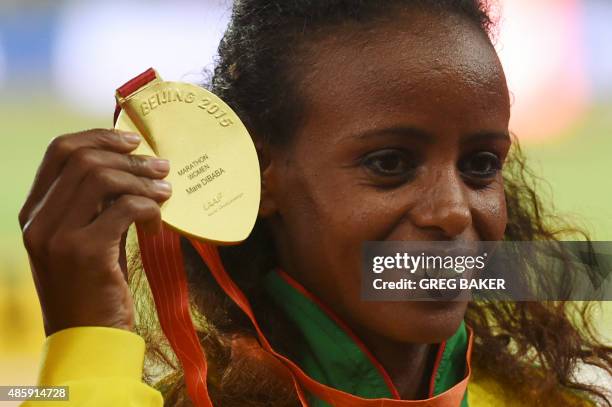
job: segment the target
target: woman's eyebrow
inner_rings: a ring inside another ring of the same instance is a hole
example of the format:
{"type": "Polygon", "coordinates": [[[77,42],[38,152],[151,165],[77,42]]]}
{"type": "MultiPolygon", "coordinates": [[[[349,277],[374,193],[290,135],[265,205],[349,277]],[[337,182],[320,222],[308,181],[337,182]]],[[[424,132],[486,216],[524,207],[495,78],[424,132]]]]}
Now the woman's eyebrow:
{"type": "MultiPolygon", "coordinates": [[[[379,137],[383,135],[407,137],[424,144],[431,144],[436,140],[436,136],[432,133],[426,130],[417,127],[407,126],[395,126],[386,128],[368,130],[351,136],[360,139],[365,139],[373,137],[379,137]]],[[[508,131],[498,132],[500,131],[482,131],[466,135],[461,137],[461,144],[470,144],[484,141],[499,140],[511,143],[511,139],[508,131]]]]}
{"type": "Polygon", "coordinates": [[[365,139],[373,137],[379,137],[383,135],[407,137],[424,144],[432,144],[435,140],[435,136],[426,130],[415,127],[407,126],[394,126],[385,128],[375,129],[368,130],[364,132],[355,134],[351,136],[360,139],[365,139]]]}
{"type": "Polygon", "coordinates": [[[483,131],[464,136],[461,140],[461,144],[471,144],[479,142],[497,140],[503,141],[511,144],[511,138],[509,132],[483,131]]]}

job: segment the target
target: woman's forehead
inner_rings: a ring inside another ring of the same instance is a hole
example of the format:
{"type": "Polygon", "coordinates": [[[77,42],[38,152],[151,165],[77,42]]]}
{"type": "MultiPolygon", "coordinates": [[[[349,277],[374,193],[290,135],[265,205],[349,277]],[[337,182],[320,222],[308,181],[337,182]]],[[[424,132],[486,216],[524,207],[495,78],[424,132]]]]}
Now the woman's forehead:
{"type": "Polygon", "coordinates": [[[504,74],[495,50],[485,33],[470,21],[455,17],[449,21],[437,25],[422,19],[408,29],[399,20],[377,29],[368,30],[354,36],[330,35],[311,47],[309,69],[300,85],[300,94],[304,104],[304,115],[310,119],[341,120],[378,121],[393,120],[397,117],[420,120],[423,116],[434,121],[442,117],[476,126],[488,120],[487,126],[500,129],[509,118],[510,109],[508,92],[504,74]]]}
{"type": "MultiPolygon", "coordinates": [[[[321,92],[342,97],[367,97],[378,90],[388,95],[390,88],[412,93],[426,92],[439,85],[447,88],[464,87],[485,92],[503,91],[506,86],[503,70],[493,46],[485,33],[471,21],[457,16],[443,17],[426,14],[420,19],[411,16],[406,20],[399,18],[356,33],[332,32],[306,47],[302,67],[296,67],[302,77],[300,94],[321,98],[321,92]]],[[[358,29],[356,25],[343,27],[344,31],[358,29]]]]}

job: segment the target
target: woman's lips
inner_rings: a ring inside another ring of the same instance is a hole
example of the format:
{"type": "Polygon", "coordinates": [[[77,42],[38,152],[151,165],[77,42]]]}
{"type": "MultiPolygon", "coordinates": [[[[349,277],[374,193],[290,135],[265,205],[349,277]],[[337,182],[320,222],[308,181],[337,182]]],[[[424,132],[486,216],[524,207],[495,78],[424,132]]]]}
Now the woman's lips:
{"type": "MultiPolygon", "coordinates": [[[[439,301],[468,301],[471,297],[471,290],[459,288],[459,279],[471,280],[474,276],[476,271],[473,266],[472,268],[464,267],[463,271],[457,271],[458,266],[454,268],[434,267],[427,268],[423,267],[419,267],[413,275],[418,281],[424,279],[440,282],[443,280],[456,280],[456,288],[433,288],[428,284],[431,287],[426,289],[420,288],[414,293],[419,300],[439,301]]],[[[444,259],[450,257],[454,259],[470,256],[475,257],[481,255],[481,246],[479,241],[463,241],[461,242],[421,242],[426,246],[421,253],[425,256],[439,256],[444,259]]]]}

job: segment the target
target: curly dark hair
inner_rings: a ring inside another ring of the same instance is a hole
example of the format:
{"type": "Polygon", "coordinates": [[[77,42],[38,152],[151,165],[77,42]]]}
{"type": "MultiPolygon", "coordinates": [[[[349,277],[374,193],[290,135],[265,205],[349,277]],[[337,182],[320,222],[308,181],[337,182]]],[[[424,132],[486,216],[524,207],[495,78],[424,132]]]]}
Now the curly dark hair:
{"type": "MultiPolygon", "coordinates": [[[[301,102],[299,95],[301,46],[316,45],[316,40],[341,24],[375,25],[398,16],[398,11],[409,12],[419,8],[441,16],[454,14],[477,26],[490,38],[495,25],[489,16],[489,3],[480,0],[235,0],[230,24],[219,45],[218,60],[208,87],[234,109],[252,134],[260,136],[265,143],[280,145],[290,140],[294,129],[299,126],[301,102]]],[[[475,334],[473,363],[478,369],[512,389],[515,397],[525,397],[535,403],[546,401],[547,405],[575,405],[558,391],[565,388],[591,399],[609,403],[603,390],[581,382],[572,375],[580,364],[592,365],[612,373],[612,349],[601,342],[594,331],[590,317],[594,302],[471,302],[465,318],[475,334]],[[517,389],[524,389],[523,396],[517,395],[517,389]]],[[[291,385],[246,359],[232,355],[230,343],[236,335],[255,336],[250,322],[218,286],[197,254],[187,241],[182,241],[195,323],[210,364],[208,381],[211,396],[217,406],[299,406],[291,385]]],[[[251,235],[240,245],[219,248],[228,271],[250,299],[255,311],[267,318],[259,318],[271,342],[282,353],[295,358],[293,345],[301,340],[299,335],[278,309],[268,300],[261,287],[262,276],[277,264],[272,236],[263,219],[258,219],[251,235]]],[[[537,178],[528,168],[515,136],[514,143],[504,168],[504,178],[508,217],[505,239],[514,241],[559,240],[571,236],[589,240],[587,234],[562,222],[542,201],[537,178]]],[[[160,330],[139,259],[137,247],[132,246],[130,280],[138,312],[137,331],[147,342],[147,367],[144,380],[160,389],[168,406],[189,405],[181,370],[160,330]]]]}

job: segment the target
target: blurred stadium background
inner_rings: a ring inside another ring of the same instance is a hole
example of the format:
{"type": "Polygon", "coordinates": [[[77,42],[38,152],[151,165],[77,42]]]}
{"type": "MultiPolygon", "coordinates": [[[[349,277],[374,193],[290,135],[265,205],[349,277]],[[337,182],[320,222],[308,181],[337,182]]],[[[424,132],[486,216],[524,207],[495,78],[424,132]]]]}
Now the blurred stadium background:
{"type": "MultiPolygon", "coordinates": [[[[56,135],[96,127],[110,127],[116,87],[150,66],[156,67],[165,79],[199,82],[204,81],[203,69],[211,68],[217,44],[230,14],[231,0],[127,1],[33,1],[1,0],[0,5],[0,120],[5,147],[1,149],[0,172],[3,188],[0,207],[0,385],[35,384],[41,344],[44,338],[39,307],[21,240],[17,216],[48,142],[56,135]]],[[[548,181],[550,195],[557,209],[591,231],[594,240],[612,240],[612,24],[612,3],[608,0],[509,0],[501,2],[497,46],[503,61],[513,95],[512,130],[517,133],[537,173],[548,181]]],[[[612,320],[609,303],[603,306],[598,318],[600,330],[612,339],[612,320]]],[[[0,406],[17,404],[0,401],[0,406]]]]}

